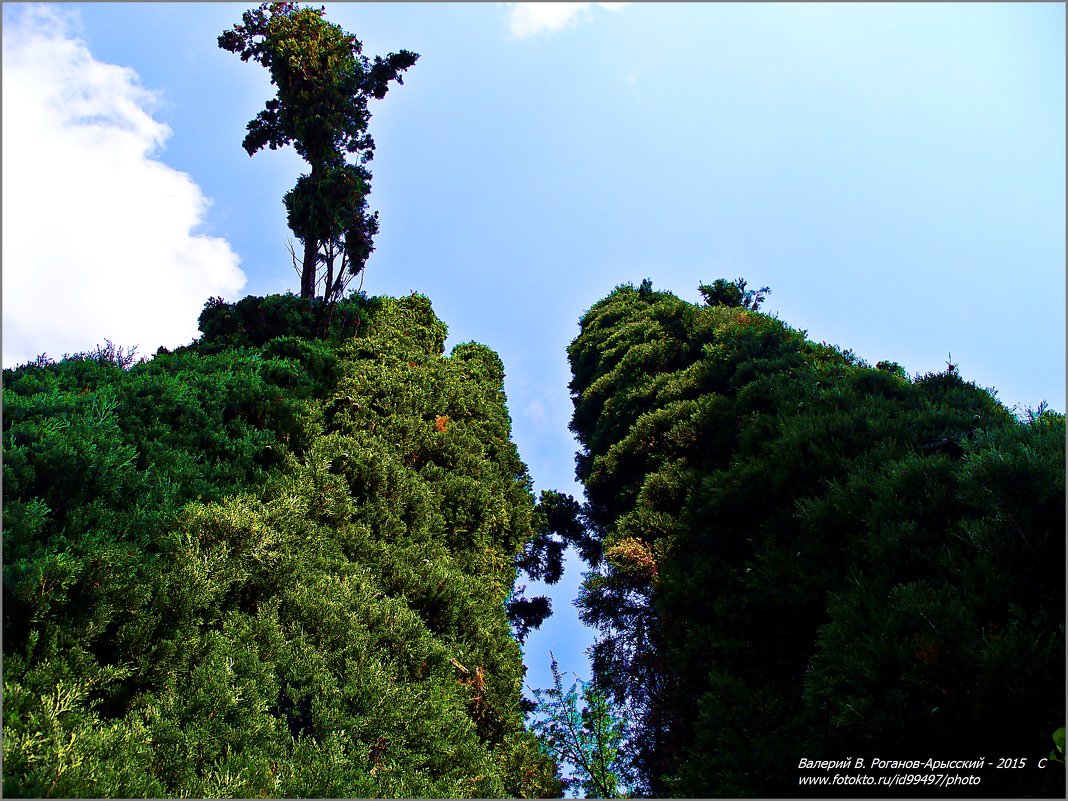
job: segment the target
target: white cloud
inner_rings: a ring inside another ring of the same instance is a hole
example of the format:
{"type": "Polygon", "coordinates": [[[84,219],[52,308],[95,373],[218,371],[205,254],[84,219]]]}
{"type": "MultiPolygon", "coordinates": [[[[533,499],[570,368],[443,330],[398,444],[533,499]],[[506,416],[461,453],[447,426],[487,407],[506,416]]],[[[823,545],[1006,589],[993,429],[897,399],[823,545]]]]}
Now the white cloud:
{"type": "Polygon", "coordinates": [[[580,2],[576,3],[564,2],[519,2],[511,4],[508,20],[509,31],[514,38],[520,39],[539,34],[558,31],[574,25],[591,17],[591,7],[597,6],[610,11],[618,11],[629,3],[617,2],[604,2],[600,3],[580,2]]]}
{"type": "Polygon", "coordinates": [[[96,61],[85,43],[69,34],[68,19],[49,7],[32,5],[4,8],[2,93],[3,245],[3,365],[13,366],[46,351],[51,356],[90,349],[106,339],[149,356],[161,345],[175,347],[197,336],[197,317],[208,296],[234,294],[247,282],[238,258],[224,239],[193,233],[203,220],[209,203],[192,179],[154,158],[172,131],[150,115],[156,96],[142,87],[134,70],[96,61]]]}

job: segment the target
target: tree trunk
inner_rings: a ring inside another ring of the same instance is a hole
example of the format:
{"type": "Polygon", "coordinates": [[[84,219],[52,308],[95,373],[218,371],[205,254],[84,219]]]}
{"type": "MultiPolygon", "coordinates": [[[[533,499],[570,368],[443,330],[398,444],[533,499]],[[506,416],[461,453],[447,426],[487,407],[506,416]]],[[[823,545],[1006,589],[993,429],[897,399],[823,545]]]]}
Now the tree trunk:
{"type": "MultiPolygon", "coordinates": [[[[301,297],[311,299],[315,298],[316,290],[316,278],[318,262],[318,247],[319,243],[312,233],[319,221],[313,220],[308,233],[309,238],[304,240],[304,249],[301,278],[301,297]]],[[[321,172],[320,165],[314,160],[311,164],[312,168],[309,178],[315,184],[321,172]]]]}
{"type": "Polygon", "coordinates": [[[314,239],[310,238],[304,242],[304,250],[301,279],[301,297],[310,299],[315,297],[315,292],[317,265],[317,243],[314,239]]]}

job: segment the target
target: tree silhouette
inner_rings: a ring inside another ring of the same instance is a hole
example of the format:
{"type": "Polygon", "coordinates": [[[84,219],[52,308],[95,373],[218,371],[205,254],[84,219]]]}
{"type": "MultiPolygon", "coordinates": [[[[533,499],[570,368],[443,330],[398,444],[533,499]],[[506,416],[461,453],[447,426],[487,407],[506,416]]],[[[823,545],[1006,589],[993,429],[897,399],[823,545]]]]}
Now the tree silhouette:
{"type": "Polygon", "coordinates": [[[419,55],[405,50],[371,60],[363,55],[360,40],[324,19],[325,8],[302,7],[290,2],[273,2],[243,13],[242,21],[217,39],[220,48],[239,55],[244,62],[253,59],[269,70],[278,92],[248,124],[242,147],[252,156],[266,146],[273,150],[291,144],[311,168],[284,197],[290,227],[303,244],[300,296],[313,299],[322,287],[322,296],[329,305],[338,299],[353,278],[361,272],[373,248],[373,239],[378,230],[378,212],[370,213],[366,202],[372,176],[366,165],[372,158],[375,144],[367,129],[370,118],[368,98],[383,99],[392,81],[403,83],[401,73],[415,63],[419,55]],[[356,163],[347,162],[347,156],[356,156],[356,163]]]}

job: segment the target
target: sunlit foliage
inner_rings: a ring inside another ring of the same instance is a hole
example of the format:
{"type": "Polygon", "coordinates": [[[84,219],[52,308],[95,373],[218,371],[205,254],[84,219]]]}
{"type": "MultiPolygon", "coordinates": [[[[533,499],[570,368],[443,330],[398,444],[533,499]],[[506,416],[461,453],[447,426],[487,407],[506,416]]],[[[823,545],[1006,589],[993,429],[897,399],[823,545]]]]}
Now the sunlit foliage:
{"type": "Polygon", "coordinates": [[[536,532],[530,480],[512,442],[499,357],[473,342],[443,353],[446,330],[423,296],[352,300],[339,304],[334,338],[307,338],[313,317],[309,301],[291,296],[207,304],[198,343],[135,365],[115,349],[3,371],[4,793],[10,796],[376,797],[555,796],[562,792],[554,761],[523,724],[521,655],[505,614],[519,555],[536,532]]]}
{"type": "Polygon", "coordinates": [[[534,729],[541,735],[558,759],[572,768],[575,776],[565,780],[568,790],[581,791],[585,798],[622,798],[624,767],[621,763],[620,746],[624,737],[624,721],[615,714],[606,693],[600,690],[595,682],[575,681],[565,690],[557,661],[551,656],[552,688],[533,690],[536,701],[534,729]]]}

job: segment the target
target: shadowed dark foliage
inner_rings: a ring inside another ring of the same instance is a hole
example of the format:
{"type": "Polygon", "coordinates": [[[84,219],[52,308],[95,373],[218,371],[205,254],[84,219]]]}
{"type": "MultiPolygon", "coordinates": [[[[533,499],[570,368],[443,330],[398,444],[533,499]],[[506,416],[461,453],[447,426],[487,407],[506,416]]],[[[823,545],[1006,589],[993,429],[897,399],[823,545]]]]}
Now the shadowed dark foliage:
{"type": "MultiPolygon", "coordinates": [[[[589,310],[569,351],[575,409],[572,426],[582,445],[576,470],[587,491],[586,521],[605,558],[586,578],[579,601],[583,619],[602,633],[593,658],[598,681],[625,707],[633,725],[627,751],[647,794],[697,797],[826,795],[834,789],[798,786],[800,758],[970,759],[1029,756],[1028,770],[983,772],[981,795],[1064,795],[1063,764],[1040,771],[1033,763],[1050,752],[1053,732],[1064,725],[1065,487],[1065,416],[1042,409],[1018,420],[990,394],[963,379],[956,368],[911,379],[892,361],[869,367],[847,351],[812,342],[774,317],[754,311],[768,289],[746,291],[744,281],[701,286],[707,304],[694,305],[650,286],[622,286],[589,310]]],[[[862,787],[865,795],[931,795],[931,786],[862,787]]]]}

